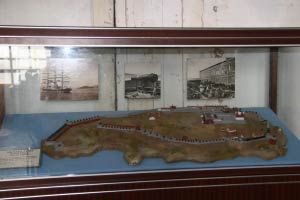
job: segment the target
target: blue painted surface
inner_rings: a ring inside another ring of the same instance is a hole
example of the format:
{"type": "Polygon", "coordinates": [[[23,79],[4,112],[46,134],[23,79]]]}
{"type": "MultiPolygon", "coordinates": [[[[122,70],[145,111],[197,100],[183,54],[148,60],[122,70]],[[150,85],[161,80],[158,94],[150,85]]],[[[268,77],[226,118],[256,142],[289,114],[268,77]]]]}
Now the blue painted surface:
{"type": "MultiPolygon", "coordinates": [[[[205,164],[189,162],[180,162],[169,164],[162,159],[145,159],[139,166],[129,166],[123,158],[123,153],[119,151],[101,151],[89,157],[84,157],[73,159],[68,158],[57,160],[51,158],[45,155],[42,155],[40,168],[34,168],[4,169],[0,170],[0,178],[13,178],[39,176],[80,174],[136,171],[155,170],[189,169],[198,168],[205,168],[249,166],[284,165],[300,164],[300,142],[293,134],[277,117],[269,108],[245,108],[245,110],[258,112],[263,118],[268,120],[273,124],[281,127],[287,137],[288,153],[284,156],[268,161],[255,157],[244,158],[240,157],[232,160],[226,160],[205,164]]],[[[34,148],[40,147],[40,141],[53,133],[67,120],[75,120],[96,115],[105,116],[126,116],[129,112],[87,112],[85,113],[66,113],[44,114],[8,115],[6,117],[4,123],[4,130],[0,139],[0,149],[20,149],[29,147],[34,148]]]]}

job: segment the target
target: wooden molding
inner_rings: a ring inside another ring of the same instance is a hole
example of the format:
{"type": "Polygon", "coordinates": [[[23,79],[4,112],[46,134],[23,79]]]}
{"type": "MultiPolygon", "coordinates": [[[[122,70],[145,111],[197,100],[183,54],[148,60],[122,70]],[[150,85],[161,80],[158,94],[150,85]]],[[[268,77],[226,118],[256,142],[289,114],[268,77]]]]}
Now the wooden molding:
{"type": "Polygon", "coordinates": [[[111,46],[119,47],[122,46],[203,46],[241,46],[245,45],[252,46],[281,46],[300,45],[300,29],[269,29],[265,28],[239,29],[184,29],[180,28],[166,29],[156,29],[120,28],[99,28],[57,27],[18,27],[0,26],[0,44],[12,44],[59,45],[88,45],[111,46]]]}
{"type": "Polygon", "coordinates": [[[211,197],[222,199],[275,199],[291,199],[300,198],[300,192],[298,188],[300,187],[300,166],[274,166],[272,167],[225,168],[196,169],[192,170],[168,171],[151,172],[119,173],[77,176],[50,177],[46,178],[40,177],[35,179],[9,180],[0,181],[0,195],[2,198],[19,199],[26,199],[35,197],[38,199],[88,199],[95,198],[118,199],[197,199],[200,197],[206,199],[211,199],[211,197]]]}

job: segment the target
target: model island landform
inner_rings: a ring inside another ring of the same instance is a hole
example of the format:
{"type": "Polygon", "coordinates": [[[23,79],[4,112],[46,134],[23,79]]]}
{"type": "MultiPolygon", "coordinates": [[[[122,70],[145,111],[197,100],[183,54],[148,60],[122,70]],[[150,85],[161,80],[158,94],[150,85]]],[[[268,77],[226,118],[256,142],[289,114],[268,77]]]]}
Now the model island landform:
{"type": "Polygon", "coordinates": [[[123,151],[125,160],[131,165],[136,165],[142,162],[143,158],[162,158],[167,162],[190,161],[205,163],[236,158],[240,156],[245,157],[254,156],[269,160],[285,155],[287,150],[286,143],[286,138],[281,128],[274,126],[267,121],[261,118],[257,112],[243,112],[238,108],[231,108],[224,106],[209,106],[178,108],[172,106],[168,108],[164,108],[129,114],[121,117],[94,117],[72,121],[68,121],[48,138],[42,141],[42,150],[49,156],[56,159],[61,159],[66,157],[75,158],[85,156],[90,156],[95,153],[102,150],[118,150],[123,151]]]}

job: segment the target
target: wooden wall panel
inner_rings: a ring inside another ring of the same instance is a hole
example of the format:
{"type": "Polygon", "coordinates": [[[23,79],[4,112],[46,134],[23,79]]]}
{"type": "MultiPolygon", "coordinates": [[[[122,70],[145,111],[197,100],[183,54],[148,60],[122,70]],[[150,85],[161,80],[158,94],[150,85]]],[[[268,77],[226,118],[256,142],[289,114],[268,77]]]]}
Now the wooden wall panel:
{"type": "Polygon", "coordinates": [[[201,1],[205,1],[204,6],[204,11],[205,10],[203,19],[205,27],[300,27],[299,15],[300,1],[296,0],[245,0],[241,1],[235,0],[198,0],[201,1]]]}
{"type": "Polygon", "coordinates": [[[125,0],[125,4],[126,20],[125,24],[120,24],[116,26],[127,27],[158,27],[162,26],[162,0],[153,0],[149,1],[145,0],[125,0]]]}
{"type": "Polygon", "coordinates": [[[182,17],[183,27],[203,27],[204,25],[203,17],[204,15],[204,1],[207,1],[205,0],[182,0],[182,17]]]}
{"type": "Polygon", "coordinates": [[[24,1],[14,0],[0,0],[0,24],[3,25],[43,26],[92,26],[91,13],[92,3],[91,5],[91,0],[53,0],[49,1],[45,0],[28,0],[24,1]]]}
{"type": "Polygon", "coordinates": [[[202,20],[204,9],[204,0],[151,0],[153,1],[145,0],[116,0],[116,26],[119,27],[203,27],[203,20],[202,20]]]}
{"type": "Polygon", "coordinates": [[[92,21],[93,26],[102,27],[114,27],[114,0],[92,0],[92,21]]]}
{"type": "Polygon", "coordinates": [[[162,3],[162,27],[182,27],[183,18],[182,13],[183,7],[182,2],[184,1],[180,0],[163,0],[162,3]]]}
{"type": "Polygon", "coordinates": [[[116,22],[115,26],[118,27],[126,27],[126,21],[127,23],[126,16],[127,18],[126,13],[127,13],[126,8],[126,0],[115,0],[115,22],[116,22]]]}

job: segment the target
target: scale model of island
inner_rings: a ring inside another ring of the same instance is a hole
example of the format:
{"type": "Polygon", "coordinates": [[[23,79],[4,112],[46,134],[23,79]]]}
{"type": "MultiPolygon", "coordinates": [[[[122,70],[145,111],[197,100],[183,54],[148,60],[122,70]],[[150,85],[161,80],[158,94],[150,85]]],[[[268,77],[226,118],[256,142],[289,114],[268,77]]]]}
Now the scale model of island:
{"type": "Polygon", "coordinates": [[[286,138],[281,128],[272,125],[267,121],[263,119],[255,112],[243,112],[238,108],[231,108],[224,106],[210,106],[178,108],[172,106],[169,108],[164,108],[129,114],[123,117],[94,117],[83,119],[76,121],[68,121],[48,138],[42,141],[42,151],[52,158],[59,159],[66,157],[75,158],[83,156],[89,156],[101,150],[118,150],[123,151],[125,160],[131,165],[136,165],[142,162],[143,158],[163,158],[167,162],[190,161],[205,163],[234,158],[241,156],[245,157],[250,156],[256,156],[268,160],[285,155],[287,150],[286,143],[286,138]]]}

